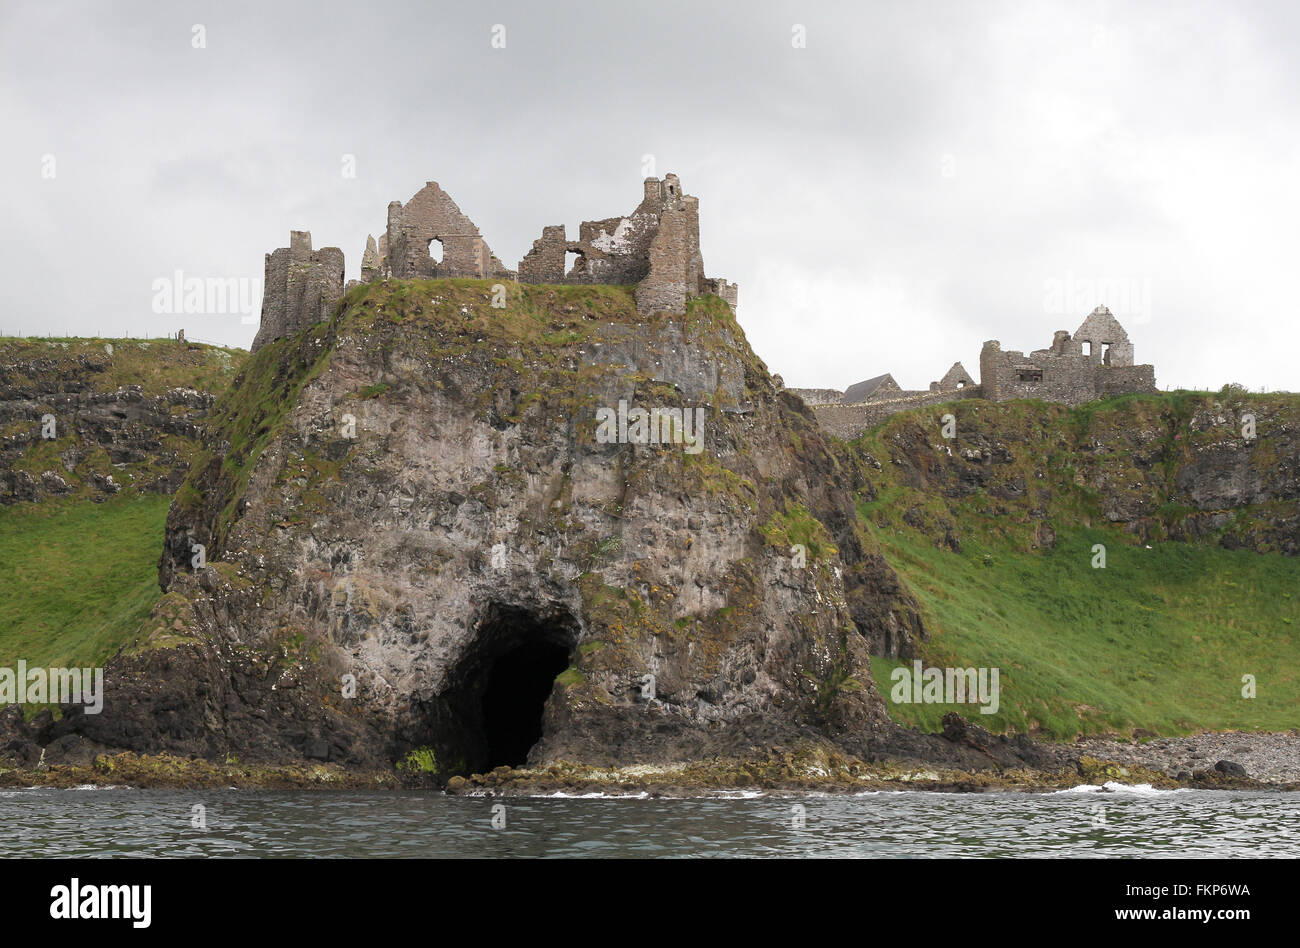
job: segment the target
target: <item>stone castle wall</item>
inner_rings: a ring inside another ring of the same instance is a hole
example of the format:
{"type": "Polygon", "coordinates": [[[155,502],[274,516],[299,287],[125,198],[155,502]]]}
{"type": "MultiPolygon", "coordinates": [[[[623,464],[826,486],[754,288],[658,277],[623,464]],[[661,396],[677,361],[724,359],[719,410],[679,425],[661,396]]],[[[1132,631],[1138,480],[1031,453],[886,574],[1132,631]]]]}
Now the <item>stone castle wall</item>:
{"type": "Polygon", "coordinates": [[[1126,332],[1106,307],[1098,307],[1085,320],[1074,335],[1062,330],[1056,331],[1050,348],[1027,353],[1003,350],[996,340],[986,341],[980,355],[981,384],[987,398],[997,401],[1019,398],[1032,398],[1072,405],[1082,404],[1109,395],[1155,391],[1154,366],[1133,364],[1134,348],[1126,332]]]}
{"type": "Polygon", "coordinates": [[[815,407],[821,405],[837,405],[842,403],[844,392],[836,389],[820,389],[790,388],[789,391],[798,396],[810,407],[815,407]]]}
{"type": "Polygon", "coordinates": [[[979,386],[969,386],[958,390],[954,390],[908,394],[903,396],[853,404],[824,404],[811,406],[822,428],[831,434],[846,440],[854,439],[868,429],[877,425],[896,413],[929,406],[942,404],[962,399],[983,397],[979,386]]]}
{"type": "Polygon", "coordinates": [[[1088,316],[1073,335],[1063,330],[1056,331],[1049,348],[1029,352],[1004,351],[997,340],[986,341],[980,355],[980,384],[976,384],[959,361],[938,381],[932,382],[928,393],[901,391],[888,373],[851,386],[843,393],[829,389],[794,389],[810,406],[824,429],[842,438],[852,438],[896,413],[964,398],[981,397],[993,401],[1036,399],[1075,406],[1108,396],[1156,391],[1153,365],[1134,365],[1134,348],[1126,332],[1106,307],[1100,305],[1088,316]]]}
{"type": "Polygon", "coordinates": [[[335,246],[313,251],[310,231],[291,231],[289,247],[278,249],[264,257],[264,295],[259,329],[249,352],[254,352],[266,344],[329,318],[344,290],[344,253],[335,246]]]}
{"type": "MultiPolygon", "coordinates": [[[[630,215],[580,223],[578,240],[568,241],[564,225],[547,225],[515,271],[507,270],[483,239],[477,227],[436,182],[429,182],[407,202],[390,202],[385,233],[378,240],[368,235],[360,269],[362,284],[388,278],[481,278],[557,284],[636,284],[637,311],[648,316],[656,313],[685,314],[687,300],[706,294],[718,295],[735,311],[738,299],[738,285],[705,275],[700,249],[698,199],[683,192],[677,175],[669,174],[662,181],[651,176],[643,182],[643,200],[630,215]],[[566,272],[566,259],[571,252],[577,260],[566,272]]],[[[323,319],[343,293],[343,254],[337,247],[312,252],[310,234],[292,231],[290,246],[267,255],[265,292],[261,323],[252,350],[323,319]]]]}

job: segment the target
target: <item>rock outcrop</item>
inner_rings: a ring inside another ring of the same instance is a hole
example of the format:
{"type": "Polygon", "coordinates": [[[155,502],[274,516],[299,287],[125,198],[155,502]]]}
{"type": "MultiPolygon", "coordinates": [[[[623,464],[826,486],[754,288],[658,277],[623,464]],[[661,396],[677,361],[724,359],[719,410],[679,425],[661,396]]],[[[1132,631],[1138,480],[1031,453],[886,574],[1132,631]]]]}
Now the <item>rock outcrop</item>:
{"type": "Polygon", "coordinates": [[[122,493],[175,493],[201,440],[203,424],[219,390],[223,389],[244,358],[244,353],[168,340],[59,341],[28,340],[0,343],[0,504],[86,496],[99,500],[122,493]]]}
{"type": "MultiPolygon", "coordinates": [[[[1300,542],[1300,412],[1287,396],[1139,396],[1086,408],[970,399],[895,417],[854,444],[833,439],[802,400],[779,385],[750,350],[726,300],[710,294],[688,301],[684,316],[638,314],[634,286],[513,286],[502,309],[492,280],[382,280],[350,290],[329,319],[262,345],[221,399],[179,397],[165,372],[134,393],[123,354],[72,353],[56,365],[28,352],[5,363],[1,406],[28,431],[57,394],[81,444],[97,441],[123,458],[135,489],[169,490],[187,469],[169,513],[159,578],[163,593],[136,638],[109,662],[104,712],[0,716],[0,753],[26,767],[41,759],[94,766],[99,754],[122,752],[381,771],[414,759],[439,780],[521,763],[607,767],[761,757],[767,748],[813,748],[862,760],[905,759],[973,770],[1061,767],[1069,752],[949,716],[936,736],[892,724],[869,669],[869,654],[913,658],[928,636],[918,605],[872,537],[903,524],[955,552],[972,517],[1022,547],[1051,547],[1054,517],[1127,529],[1134,541],[1189,540],[1294,555],[1300,542]],[[164,459],[156,482],[136,474],[133,450],[164,459]],[[958,438],[943,437],[939,415],[954,414],[958,438]]],[[[24,442],[6,473],[31,472],[36,444],[24,442]]]]}
{"type": "MultiPolygon", "coordinates": [[[[1072,412],[1056,406],[995,405],[981,400],[951,402],[942,408],[896,417],[881,429],[888,455],[880,458],[899,483],[915,488],[952,510],[980,495],[979,512],[1013,529],[1019,526],[1035,538],[1032,545],[1051,546],[1050,516],[1068,507],[1085,523],[1116,525],[1145,543],[1167,540],[1195,542],[1288,555],[1300,554],[1300,423],[1293,395],[1251,396],[1230,386],[1217,395],[1187,393],[1173,398],[1132,396],[1123,402],[1072,412]],[[942,438],[940,416],[951,412],[958,438],[942,438]]],[[[941,539],[944,530],[936,523],[930,525],[941,539]]]]}
{"type": "MultiPolygon", "coordinates": [[[[429,747],[447,775],[530,761],[630,762],[696,757],[804,735],[829,738],[862,753],[890,724],[867,667],[870,642],[853,619],[888,630],[918,625],[906,596],[857,531],[852,493],[869,488],[856,462],[828,441],[799,399],[778,390],[720,298],[697,298],[684,318],[640,319],[629,287],[527,287],[505,310],[493,308],[487,281],[417,281],[357,287],[330,324],[260,349],[213,418],[214,449],[198,463],[171,511],[159,578],[169,593],[144,632],[178,638],[193,702],[190,717],[210,722],[203,735],[174,727],[155,737],[174,752],[304,755],[347,761],[429,747]],[[299,728],[230,726],[268,697],[269,680],[282,716],[312,723],[299,728]],[[895,604],[869,590],[876,581],[899,596],[895,604]],[[662,426],[647,433],[639,408],[662,426]]],[[[77,728],[105,744],[112,711],[77,728]]],[[[151,673],[144,655],[124,660],[118,673],[142,679],[151,673]]],[[[132,715],[144,723],[153,696],[143,688],[132,715]]]]}

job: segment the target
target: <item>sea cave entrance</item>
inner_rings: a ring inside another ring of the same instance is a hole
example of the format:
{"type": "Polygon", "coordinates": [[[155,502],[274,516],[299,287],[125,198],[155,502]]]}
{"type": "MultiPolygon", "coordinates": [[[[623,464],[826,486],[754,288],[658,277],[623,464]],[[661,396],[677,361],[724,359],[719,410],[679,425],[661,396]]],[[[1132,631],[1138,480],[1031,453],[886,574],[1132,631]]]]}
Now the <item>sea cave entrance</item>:
{"type": "Polygon", "coordinates": [[[552,691],[555,678],[569,666],[569,649],[553,643],[539,641],[524,643],[497,658],[489,668],[482,703],[488,769],[503,765],[515,767],[525,764],[530,750],[541,738],[544,706],[552,691]]]}
{"type": "Polygon", "coordinates": [[[543,736],[543,717],[557,677],[571,664],[578,635],[578,623],[565,609],[537,610],[494,604],[487,607],[477,622],[474,641],[454,670],[452,688],[446,696],[456,720],[455,733],[446,735],[458,747],[470,772],[487,772],[502,765],[517,767],[527,764],[529,753],[543,736]]]}

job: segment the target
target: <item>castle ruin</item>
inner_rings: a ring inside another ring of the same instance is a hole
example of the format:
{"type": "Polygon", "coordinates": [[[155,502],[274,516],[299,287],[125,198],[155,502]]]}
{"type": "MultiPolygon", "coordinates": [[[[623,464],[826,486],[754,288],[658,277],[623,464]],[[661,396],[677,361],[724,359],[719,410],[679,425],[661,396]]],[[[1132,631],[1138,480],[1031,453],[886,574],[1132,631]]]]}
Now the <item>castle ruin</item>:
{"type": "Polygon", "coordinates": [[[735,312],[738,298],[737,284],[706,276],[700,250],[698,198],[684,193],[677,175],[669,174],[663,179],[645,178],[641,203],[629,215],[581,222],[577,240],[568,240],[564,225],[547,225],[515,271],[507,270],[485,242],[477,227],[436,182],[429,182],[406,203],[390,202],[385,233],[378,240],[368,235],[361,263],[361,281],[343,282],[343,252],[335,247],[312,252],[309,232],[291,232],[290,246],[266,255],[266,284],[261,323],[251,351],[324,320],[349,286],[386,279],[477,278],[540,284],[635,284],[636,309],[640,314],[684,314],[688,300],[707,294],[721,296],[735,312]]]}
{"type": "Polygon", "coordinates": [[[1134,364],[1134,348],[1125,331],[1106,306],[1097,306],[1073,335],[1063,330],[1056,331],[1050,348],[1032,351],[1028,356],[1018,351],[1003,351],[997,340],[984,342],[980,358],[981,386],[984,398],[995,401],[1023,398],[1034,398],[1071,405],[1076,405],[1111,395],[1155,391],[1154,366],[1134,364]]]}
{"type": "Polygon", "coordinates": [[[344,290],[344,255],[341,249],[332,246],[314,252],[310,231],[290,231],[290,246],[265,255],[264,276],[264,292],[259,329],[250,350],[254,351],[266,344],[328,318],[344,290]]]}
{"type": "Polygon", "coordinates": [[[984,342],[980,357],[980,381],[977,385],[959,361],[939,380],[930,383],[929,391],[903,390],[888,373],[857,383],[843,392],[831,389],[793,389],[815,412],[822,426],[839,437],[852,438],[895,413],[964,398],[983,398],[993,401],[1030,398],[1074,406],[1112,395],[1156,391],[1153,365],[1134,365],[1134,348],[1125,330],[1106,306],[1098,306],[1072,335],[1066,330],[1056,330],[1051,347],[1030,352],[1003,351],[998,340],[984,342]]]}

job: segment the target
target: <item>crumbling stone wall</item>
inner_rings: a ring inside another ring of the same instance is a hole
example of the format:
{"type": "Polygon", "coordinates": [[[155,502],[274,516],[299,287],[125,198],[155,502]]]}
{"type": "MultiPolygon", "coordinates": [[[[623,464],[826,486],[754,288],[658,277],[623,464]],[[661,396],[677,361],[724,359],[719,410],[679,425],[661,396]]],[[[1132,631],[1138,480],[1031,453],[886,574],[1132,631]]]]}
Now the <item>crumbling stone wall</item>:
{"type": "Polygon", "coordinates": [[[1133,366],[1134,350],[1126,332],[1106,307],[1100,305],[1085,320],[1073,337],[1067,331],[1057,330],[1050,348],[1025,354],[1019,351],[1003,351],[998,341],[985,341],[980,358],[981,385],[987,398],[996,401],[1018,398],[1033,398],[1073,405],[1081,404],[1107,395],[1155,391],[1154,369],[1152,365],[1133,366]]]}
{"type": "Polygon", "coordinates": [[[542,237],[534,241],[532,249],[520,262],[518,270],[518,280],[525,283],[542,284],[564,283],[566,258],[568,245],[564,225],[544,226],[542,237]]]}
{"type": "Polygon", "coordinates": [[[1154,392],[1156,390],[1153,365],[1111,366],[1097,372],[1097,398],[1139,392],[1154,392]]]}
{"type": "Polygon", "coordinates": [[[518,280],[529,283],[608,284],[636,284],[637,311],[647,315],[658,312],[683,314],[689,299],[708,293],[722,297],[734,311],[739,297],[736,284],[705,276],[700,248],[698,199],[683,192],[677,175],[669,174],[661,181],[653,176],[644,180],[642,201],[630,215],[580,223],[578,240],[568,241],[564,225],[548,225],[519,265],[518,280]],[[566,254],[576,254],[574,265],[566,271],[566,254]]]}
{"type": "Polygon", "coordinates": [[[896,413],[929,406],[937,405],[962,399],[982,397],[983,392],[977,384],[960,389],[935,392],[914,392],[853,404],[825,404],[812,406],[821,427],[829,433],[846,440],[854,439],[868,429],[877,425],[896,413]]]}
{"type": "Polygon", "coordinates": [[[820,405],[836,405],[842,403],[844,392],[834,389],[820,389],[790,388],[789,391],[800,397],[808,407],[814,407],[820,405]]]}
{"type": "Polygon", "coordinates": [[[974,380],[965,369],[961,362],[956,362],[940,380],[931,383],[930,390],[934,392],[946,392],[971,387],[976,384],[974,380]]]}
{"type": "Polygon", "coordinates": [[[402,279],[452,277],[514,279],[514,273],[506,269],[483,239],[476,226],[436,182],[428,182],[405,205],[398,201],[389,203],[387,229],[382,246],[376,245],[372,255],[370,237],[363,260],[363,282],[386,276],[402,279]],[[434,240],[441,244],[441,262],[436,262],[430,250],[434,240]]]}
{"type": "Polygon", "coordinates": [[[265,256],[264,293],[259,329],[249,352],[254,352],[267,343],[298,332],[307,327],[328,318],[343,293],[344,281],[344,254],[338,247],[327,247],[313,252],[311,233],[304,231],[291,231],[289,248],[280,248],[265,256]]]}
{"type": "Polygon", "coordinates": [[[1082,354],[1088,355],[1094,365],[1105,365],[1115,367],[1134,366],[1134,350],[1127,333],[1106,307],[1098,306],[1085,320],[1074,335],[1074,340],[1082,354]]]}

